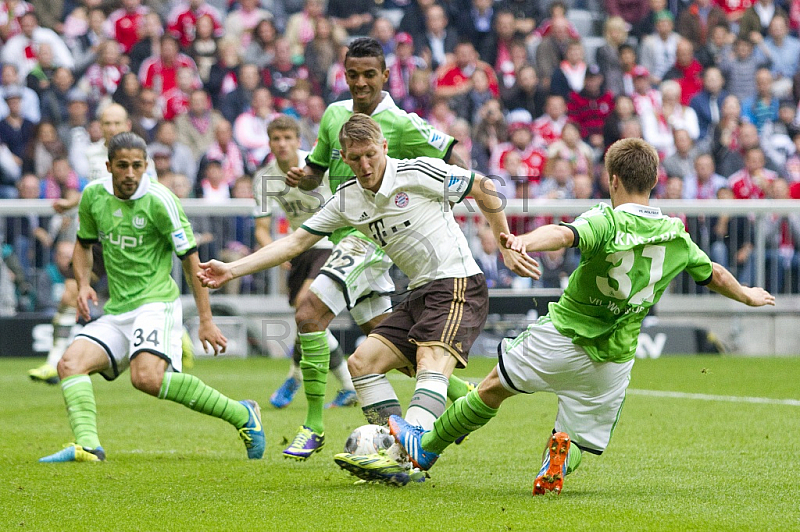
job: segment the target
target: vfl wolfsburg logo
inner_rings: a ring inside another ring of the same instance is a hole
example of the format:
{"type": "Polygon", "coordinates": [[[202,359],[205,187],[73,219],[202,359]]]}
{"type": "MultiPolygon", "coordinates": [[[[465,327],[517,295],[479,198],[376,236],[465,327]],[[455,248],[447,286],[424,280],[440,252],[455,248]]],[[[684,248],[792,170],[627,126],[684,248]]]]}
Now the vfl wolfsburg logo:
{"type": "Polygon", "coordinates": [[[137,228],[138,229],[142,229],[146,226],[147,222],[146,218],[142,216],[134,216],[133,221],[132,219],[133,226],[137,228]]]}

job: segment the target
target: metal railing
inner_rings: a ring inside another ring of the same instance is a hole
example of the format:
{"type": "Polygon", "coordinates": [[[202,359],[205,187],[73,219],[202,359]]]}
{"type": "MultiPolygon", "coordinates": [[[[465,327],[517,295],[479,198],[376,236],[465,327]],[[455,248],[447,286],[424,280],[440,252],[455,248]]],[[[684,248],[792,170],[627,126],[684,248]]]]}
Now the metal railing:
{"type": "MultiPolygon", "coordinates": [[[[772,291],[797,292],[798,279],[797,266],[800,253],[796,244],[791,258],[787,256],[787,250],[776,250],[766,230],[774,225],[767,222],[777,217],[800,213],[800,202],[792,200],[719,200],[669,201],[653,200],[651,204],[669,215],[681,214],[693,239],[714,259],[727,258],[731,269],[744,282],[763,286],[770,282],[772,291]],[[709,224],[720,216],[728,216],[741,226],[722,239],[712,234],[709,224]],[[734,252],[748,242],[752,244],[752,258],[748,265],[736,264],[734,252]]],[[[224,204],[210,205],[202,199],[187,199],[182,202],[187,215],[193,222],[196,233],[206,233],[209,240],[200,247],[201,259],[232,257],[255,249],[252,228],[253,201],[234,198],[224,204]]],[[[538,224],[572,218],[597,204],[599,200],[562,200],[521,199],[507,201],[504,207],[512,232],[520,233],[530,230],[538,224]]],[[[55,215],[49,200],[0,200],[0,226],[6,252],[20,250],[15,247],[16,240],[30,235],[15,234],[15,226],[30,230],[32,225],[50,219],[49,231],[54,232],[52,219],[55,215]],[[29,222],[16,225],[10,221],[24,219],[29,222]]],[[[280,291],[282,271],[277,268],[254,276],[237,289],[241,293],[277,295],[280,291]]],[[[454,206],[454,212],[468,238],[474,241],[483,218],[472,200],[454,206]]],[[[50,249],[38,249],[38,256],[26,256],[22,262],[35,279],[52,259],[50,249]]],[[[673,291],[691,294],[691,284],[686,277],[676,279],[673,291]]],[[[285,226],[277,215],[272,225],[276,233],[285,226]]],[[[176,264],[175,274],[180,275],[180,267],[176,264]]]]}

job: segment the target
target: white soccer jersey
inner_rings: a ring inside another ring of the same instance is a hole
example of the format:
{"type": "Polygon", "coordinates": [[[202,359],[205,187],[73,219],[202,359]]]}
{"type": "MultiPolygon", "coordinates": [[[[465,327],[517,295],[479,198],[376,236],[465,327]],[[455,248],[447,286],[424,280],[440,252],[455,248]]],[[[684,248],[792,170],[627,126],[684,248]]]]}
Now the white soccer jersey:
{"type": "Polygon", "coordinates": [[[354,227],[380,246],[392,260],[410,279],[409,288],[413,289],[433,280],[447,278],[461,278],[479,274],[481,270],[473,258],[466,239],[453,216],[450,203],[462,201],[470,189],[474,176],[474,172],[444,163],[441,159],[425,157],[407,160],[400,160],[387,157],[386,170],[378,193],[364,190],[355,178],[342,184],[324,208],[304,223],[303,228],[316,235],[329,235],[340,227],[354,227]]]}
{"type": "MultiPolygon", "coordinates": [[[[292,230],[298,229],[303,223],[314,215],[332,197],[327,173],[326,171],[319,186],[311,191],[304,191],[297,187],[290,187],[285,184],[286,173],[281,170],[277,160],[273,160],[257,173],[253,185],[253,189],[256,205],[253,215],[256,218],[272,216],[275,208],[280,208],[284,212],[292,230]]],[[[313,247],[327,249],[332,248],[333,244],[327,239],[323,239],[313,247]]],[[[299,161],[304,161],[309,152],[298,150],[299,161]]]]}

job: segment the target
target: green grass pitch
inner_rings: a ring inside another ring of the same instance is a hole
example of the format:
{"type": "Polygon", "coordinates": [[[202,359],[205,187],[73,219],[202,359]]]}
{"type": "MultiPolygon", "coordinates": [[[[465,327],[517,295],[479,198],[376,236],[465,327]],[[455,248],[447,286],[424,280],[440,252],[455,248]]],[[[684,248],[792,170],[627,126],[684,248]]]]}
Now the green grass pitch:
{"type": "MultiPolygon", "coordinates": [[[[71,440],[59,387],[30,383],[24,371],[41,360],[0,359],[2,453],[0,457],[0,530],[85,531],[103,530],[182,531],[252,530],[276,531],[395,530],[557,530],[564,531],[661,530],[800,530],[800,358],[676,357],[637,361],[622,417],[607,452],[601,457],[586,456],[580,469],[566,480],[563,494],[532,498],[530,491],[555,414],[555,397],[543,394],[510,399],[489,426],[473,434],[463,446],[448,448],[425,483],[400,488],[360,484],[333,463],[351,429],[364,423],[358,408],[326,412],[327,447],[304,464],[284,459],[280,453],[304,418],[305,401],[301,394],[286,411],[271,410],[266,397],[283,381],[288,361],[257,358],[245,360],[220,358],[200,360],[193,372],[232,398],[254,398],[261,403],[268,448],[262,461],[248,461],[235,430],[224,422],[197,414],[179,405],[145,396],[131,387],[127,373],[113,384],[94,377],[101,440],[109,456],[103,464],[39,464],[36,460],[71,440]],[[766,398],[773,401],[737,400],[742,397],[766,398]]],[[[491,369],[493,360],[474,358],[462,375],[477,381],[491,369]]],[[[398,374],[391,378],[403,402],[409,398],[413,381],[398,374]]]]}

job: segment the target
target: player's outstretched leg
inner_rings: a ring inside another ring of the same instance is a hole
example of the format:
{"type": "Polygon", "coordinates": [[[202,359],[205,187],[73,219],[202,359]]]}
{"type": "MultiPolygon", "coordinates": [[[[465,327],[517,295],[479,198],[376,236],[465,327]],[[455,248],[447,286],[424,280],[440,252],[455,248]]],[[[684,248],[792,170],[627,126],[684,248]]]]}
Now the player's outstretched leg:
{"type": "MultiPolygon", "coordinates": [[[[420,440],[422,450],[439,455],[446,447],[486,424],[497,414],[498,409],[489,407],[481,398],[477,390],[473,390],[448,407],[442,415],[434,422],[432,430],[422,434],[420,440]]],[[[402,446],[403,442],[398,440],[398,443],[402,446]]]]}
{"type": "Polygon", "coordinates": [[[330,354],[326,331],[303,333],[298,334],[302,347],[302,358],[300,365],[303,376],[304,389],[308,405],[306,420],[290,446],[283,451],[284,456],[295,459],[302,460],[307,459],[316,452],[320,451],[324,445],[324,433],[323,412],[325,392],[330,354]]]}
{"type": "Polygon", "coordinates": [[[247,449],[248,459],[260,459],[263,455],[265,447],[265,437],[261,421],[259,405],[254,401],[248,400],[238,402],[230,399],[191,374],[168,372],[164,374],[158,399],[166,399],[183,405],[195,411],[225,420],[233,425],[237,430],[247,449]]]}
{"type": "Polygon", "coordinates": [[[91,378],[87,375],[73,375],[62,379],[61,386],[67,410],[69,423],[76,440],[76,442],[67,446],[57,453],[41,458],[39,462],[67,462],[76,461],[80,462],[101,461],[105,460],[105,453],[100,444],[97,432],[96,411],[96,405],[91,378]]]}
{"type": "MultiPolygon", "coordinates": [[[[564,477],[568,474],[569,457],[571,446],[571,441],[568,435],[563,432],[556,432],[549,439],[545,452],[542,466],[534,482],[533,489],[533,495],[540,495],[552,491],[558,494],[562,491],[564,477]]],[[[576,464],[573,469],[578,466],[576,464]]]]}

